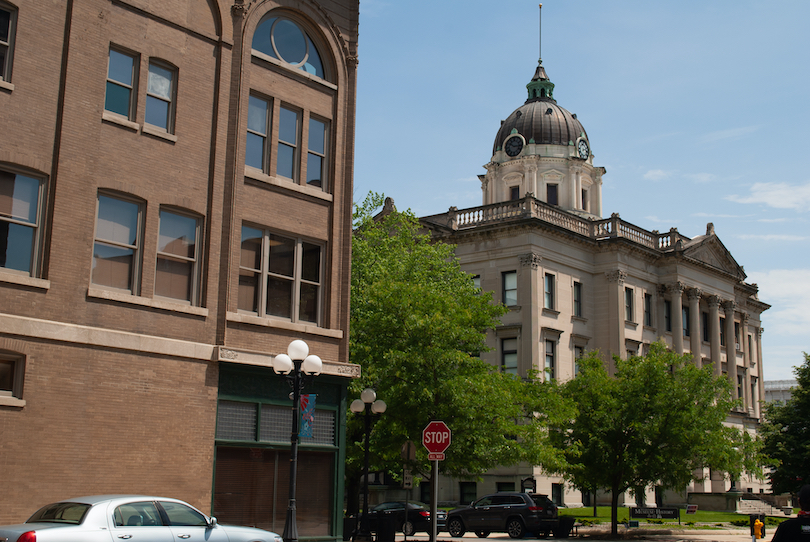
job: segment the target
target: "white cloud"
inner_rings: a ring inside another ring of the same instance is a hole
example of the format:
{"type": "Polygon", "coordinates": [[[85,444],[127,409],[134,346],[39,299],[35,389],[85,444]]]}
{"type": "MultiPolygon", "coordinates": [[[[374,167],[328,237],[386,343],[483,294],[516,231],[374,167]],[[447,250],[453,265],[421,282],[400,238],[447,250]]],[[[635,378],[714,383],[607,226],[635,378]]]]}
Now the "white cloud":
{"type": "Polygon", "coordinates": [[[739,139],[758,130],[760,126],[748,126],[746,127],[742,127],[717,131],[706,134],[700,137],[700,141],[704,143],[716,142],[716,141],[732,139],[739,139]]]}
{"type": "Polygon", "coordinates": [[[810,210],[810,182],[800,185],[790,185],[786,183],[777,183],[769,182],[767,183],[756,183],[752,185],[748,196],[732,195],[726,196],[726,199],[734,202],[747,204],[752,203],[760,203],[770,207],[782,209],[794,209],[800,211],[810,210]]]}
{"type": "Polygon", "coordinates": [[[721,214],[701,212],[697,213],[693,213],[692,216],[696,217],[707,218],[728,218],[732,219],[741,218],[745,218],[753,215],[743,215],[721,214]]]}
{"type": "Polygon", "coordinates": [[[698,173],[694,174],[688,174],[684,176],[698,183],[708,183],[716,181],[719,178],[715,175],[710,173],[698,173]]]}
{"type": "Polygon", "coordinates": [[[768,223],[779,223],[788,222],[790,219],[783,217],[784,218],[766,219],[762,218],[757,220],[757,222],[768,223]]]}
{"type": "Polygon", "coordinates": [[[667,224],[672,224],[676,223],[676,219],[662,219],[654,215],[650,215],[650,216],[643,217],[648,221],[660,224],[662,223],[667,224]]]}
{"type": "Polygon", "coordinates": [[[671,177],[675,172],[671,170],[667,171],[667,170],[656,169],[647,171],[642,177],[646,180],[655,181],[655,182],[664,180],[671,177]]]}
{"type": "Polygon", "coordinates": [[[803,236],[780,234],[745,234],[736,236],[740,239],[745,240],[772,241],[785,241],[789,242],[798,241],[804,241],[810,239],[810,238],[803,236]]]}

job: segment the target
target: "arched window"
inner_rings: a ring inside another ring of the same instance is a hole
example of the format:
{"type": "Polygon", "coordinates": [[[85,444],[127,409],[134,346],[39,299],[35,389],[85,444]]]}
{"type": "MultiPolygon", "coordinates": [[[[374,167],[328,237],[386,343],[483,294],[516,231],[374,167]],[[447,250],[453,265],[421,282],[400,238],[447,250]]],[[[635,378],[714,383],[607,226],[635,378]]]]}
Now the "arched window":
{"type": "Polygon", "coordinates": [[[321,56],[307,32],[296,22],[284,16],[274,16],[267,18],[260,23],[254,35],[252,46],[254,50],[279,60],[289,65],[321,78],[325,78],[321,56]]]}

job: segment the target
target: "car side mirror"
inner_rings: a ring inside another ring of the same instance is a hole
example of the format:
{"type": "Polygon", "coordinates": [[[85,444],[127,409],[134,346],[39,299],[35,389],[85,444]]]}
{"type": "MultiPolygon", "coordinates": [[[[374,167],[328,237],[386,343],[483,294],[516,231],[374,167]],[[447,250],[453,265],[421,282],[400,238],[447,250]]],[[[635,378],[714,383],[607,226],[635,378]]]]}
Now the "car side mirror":
{"type": "Polygon", "coordinates": [[[210,517],[209,522],[208,520],[207,528],[212,528],[216,527],[218,523],[216,518],[214,517],[210,517]]]}

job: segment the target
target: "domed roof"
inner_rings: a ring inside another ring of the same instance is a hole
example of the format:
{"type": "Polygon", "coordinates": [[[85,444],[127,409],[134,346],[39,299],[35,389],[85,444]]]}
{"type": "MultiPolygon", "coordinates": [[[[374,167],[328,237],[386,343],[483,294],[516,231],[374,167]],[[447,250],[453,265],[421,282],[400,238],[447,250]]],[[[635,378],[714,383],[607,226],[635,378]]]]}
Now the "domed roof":
{"type": "Polygon", "coordinates": [[[496,136],[493,147],[493,154],[503,146],[505,140],[515,131],[524,137],[527,143],[563,145],[575,144],[580,137],[588,138],[583,126],[575,115],[557,104],[553,97],[554,84],[549,81],[541,61],[532,80],[527,86],[529,97],[525,103],[517,109],[503,122],[496,136]]]}

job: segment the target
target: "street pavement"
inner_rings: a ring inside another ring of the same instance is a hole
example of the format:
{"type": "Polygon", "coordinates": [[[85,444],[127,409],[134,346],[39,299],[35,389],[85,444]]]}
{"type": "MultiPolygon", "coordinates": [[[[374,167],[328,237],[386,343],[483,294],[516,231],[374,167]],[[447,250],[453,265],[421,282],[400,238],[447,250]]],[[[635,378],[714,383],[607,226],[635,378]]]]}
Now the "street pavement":
{"type": "MultiPolygon", "coordinates": [[[[626,528],[620,525],[618,537],[611,537],[609,526],[579,528],[577,536],[572,532],[569,540],[573,541],[583,539],[604,542],[640,541],[644,540],[659,542],[751,542],[752,538],[748,528],[740,528],[730,527],[713,530],[689,529],[680,530],[676,529],[664,529],[626,528]]],[[[440,532],[437,542],[444,542],[481,540],[473,533],[467,533],[462,537],[451,537],[447,532],[440,532]]],[[[407,542],[429,542],[429,536],[424,533],[418,533],[414,536],[407,537],[407,542]]],[[[496,540],[500,542],[512,541],[506,533],[492,533],[486,540],[496,540]]],[[[755,542],[768,542],[772,539],[776,526],[767,526],[766,531],[766,537],[755,542]]],[[[405,542],[405,536],[398,532],[395,542],[405,542]]],[[[547,538],[549,542],[562,539],[547,538]]],[[[527,537],[526,541],[536,540],[527,537]]]]}

